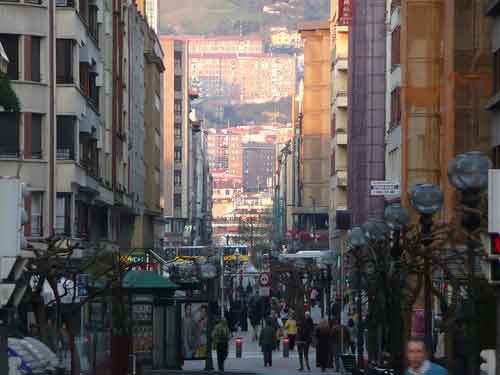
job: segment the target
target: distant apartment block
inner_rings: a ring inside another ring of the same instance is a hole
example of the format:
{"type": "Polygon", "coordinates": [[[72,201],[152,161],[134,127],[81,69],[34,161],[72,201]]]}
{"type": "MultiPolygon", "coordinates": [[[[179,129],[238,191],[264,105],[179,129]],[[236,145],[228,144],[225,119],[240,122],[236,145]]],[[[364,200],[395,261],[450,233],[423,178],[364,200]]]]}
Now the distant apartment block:
{"type": "Polygon", "coordinates": [[[303,42],[300,35],[298,31],[291,31],[284,27],[274,27],[270,29],[270,42],[272,47],[281,48],[291,48],[296,49],[303,48],[303,42]]]}
{"type": "Polygon", "coordinates": [[[211,37],[193,36],[181,36],[176,38],[176,39],[188,41],[189,45],[189,55],[198,54],[204,55],[221,54],[236,54],[243,55],[262,54],[264,51],[264,47],[263,40],[259,37],[248,37],[242,38],[238,36],[227,36],[211,37]]]}
{"type": "Polygon", "coordinates": [[[293,95],[295,88],[296,66],[295,57],[288,55],[274,55],[260,54],[252,55],[224,54],[190,54],[190,76],[192,84],[198,88],[200,97],[214,97],[227,98],[232,101],[243,103],[256,103],[277,100],[293,95]]]}

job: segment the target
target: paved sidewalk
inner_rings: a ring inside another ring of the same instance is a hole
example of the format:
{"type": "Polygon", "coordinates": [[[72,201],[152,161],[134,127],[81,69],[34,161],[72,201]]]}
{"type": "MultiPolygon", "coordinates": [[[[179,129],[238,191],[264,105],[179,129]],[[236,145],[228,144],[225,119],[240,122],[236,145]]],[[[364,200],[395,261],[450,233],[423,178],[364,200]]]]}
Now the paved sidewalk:
{"type": "MultiPolygon", "coordinates": [[[[296,351],[290,352],[289,358],[284,358],[282,351],[277,351],[273,352],[273,367],[264,367],[262,352],[256,341],[252,341],[250,332],[244,332],[234,336],[230,343],[229,353],[225,365],[225,371],[230,372],[240,372],[275,375],[279,375],[300,374],[304,375],[315,374],[321,374],[321,369],[316,368],[316,356],[314,348],[311,348],[309,361],[311,366],[311,371],[298,372],[299,364],[298,355],[296,351]],[[242,358],[236,358],[235,343],[235,338],[242,336],[243,343],[242,358]]],[[[200,371],[204,369],[205,365],[205,361],[186,361],[184,365],[183,369],[187,371],[200,371]]],[[[217,367],[216,353],[214,351],[213,356],[214,367],[217,367]]],[[[326,373],[332,375],[337,374],[330,369],[326,373]]]]}

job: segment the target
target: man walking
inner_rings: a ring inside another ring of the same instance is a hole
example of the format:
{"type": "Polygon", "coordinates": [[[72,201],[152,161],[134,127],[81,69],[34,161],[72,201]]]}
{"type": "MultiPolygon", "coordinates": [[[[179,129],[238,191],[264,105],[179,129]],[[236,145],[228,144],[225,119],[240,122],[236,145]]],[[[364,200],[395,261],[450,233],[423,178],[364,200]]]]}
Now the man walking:
{"type": "Polygon", "coordinates": [[[228,355],[228,341],[229,343],[231,333],[225,320],[221,319],[214,328],[212,336],[213,343],[215,346],[217,354],[218,367],[219,371],[224,371],[224,363],[228,355]]]}
{"type": "Polygon", "coordinates": [[[407,347],[407,352],[408,368],[404,375],[449,375],[446,369],[434,363],[430,362],[427,358],[427,353],[423,339],[413,338],[409,340],[407,347]]]}
{"type": "Polygon", "coordinates": [[[262,330],[260,334],[259,341],[263,354],[264,358],[264,366],[267,367],[267,366],[272,367],[272,352],[275,347],[276,343],[276,331],[272,321],[269,317],[265,322],[265,326],[262,330]]]}
{"type": "Polygon", "coordinates": [[[298,323],[297,330],[296,342],[299,355],[299,361],[300,367],[298,371],[304,371],[304,362],[307,369],[310,370],[309,359],[309,348],[311,344],[312,340],[312,335],[314,328],[314,324],[310,316],[309,312],[305,312],[305,317],[298,323]]]}

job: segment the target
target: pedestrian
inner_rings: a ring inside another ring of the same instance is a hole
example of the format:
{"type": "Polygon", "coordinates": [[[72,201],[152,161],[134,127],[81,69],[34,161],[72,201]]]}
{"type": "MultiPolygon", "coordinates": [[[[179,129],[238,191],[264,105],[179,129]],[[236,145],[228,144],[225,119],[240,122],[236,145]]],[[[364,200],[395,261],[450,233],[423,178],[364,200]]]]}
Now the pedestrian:
{"type": "Polygon", "coordinates": [[[272,353],[275,348],[276,342],[276,331],[272,319],[268,318],[265,323],[265,325],[260,334],[259,341],[263,353],[264,361],[264,367],[272,367],[272,353]]]}
{"type": "Polygon", "coordinates": [[[275,338],[276,342],[275,349],[279,350],[280,345],[280,341],[282,333],[282,327],[283,325],[280,318],[275,310],[272,310],[271,313],[270,321],[275,331],[275,338]]]}
{"type": "Polygon", "coordinates": [[[345,351],[345,347],[349,347],[348,346],[350,342],[350,337],[348,329],[344,326],[337,323],[333,323],[331,328],[330,335],[330,356],[332,360],[329,361],[329,363],[335,363],[335,367],[336,371],[340,371],[340,358],[341,354],[345,351]]]}
{"type": "Polygon", "coordinates": [[[320,367],[322,372],[325,372],[326,368],[329,367],[330,351],[331,335],[331,331],[328,322],[323,318],[315,331],[316,341],[316,356],[317,366],[320,367]]]}
{"type": "Polygon", "coordinates": [[[214,345],[216,349],[218,366],[219,371],[224,371],[224,363],[228,355],[228,345],[230,338],[231,334],[225,319],[221,319],[214,328],[212,335],[212,340],[214,345]]]}
{"type": "Polygon", "coordinates": [[[289,348],[292,352],[294,350],[297,332],[297,323],[295,319],[295,314],[293,313],[292,312],[289,318],[285,323],[284,326],[286,330],[288,339],[289,339],[289,348]]]}
{"type": "Polygon", "coordinates": [[[405,375],[447,375],[448,371],[444,368],[434,363],[430,362],[427,358],[428,356],[424,341],[419,338],[412,338],[408,341],[407,348],[407,354],[408,368],[405,373],[405,375]]]}
{"type": "Polygon", "coordinates": [[[243,303],[240,316],[240,323],[241,331],[243,332],[247,332],[248,330],[248,307],[245,301],[243,303]]]}
{"type": "Polygon", "coordinates": [[[300,367],[297,371],[304,371],[304,363],[308,370],[310,370],[309,359],[309,350],[312,340],[312,334],[314,325],[310,317],[308,312],[306,312],[305,317],[300,320],[297,327],[297,335],[296,340],[299,357],[299,363],[300,367]]]}
{"type": "Polygon", "coordinates": [[[357,333],[357,328],[352,318],[351,317],[348,321],[347,329],[349,333],[349,347],[352,355],[356,353],[357,333]]]}
{"type": "Polygon", "coordinates": [[[259,332],[259,326],[261,321],[261,317],[258,303],[254,302],[253,300],[250,304],[249,313],[249,317],[252,328],[252,341],[256,341],[258,338],[259,332]]]}

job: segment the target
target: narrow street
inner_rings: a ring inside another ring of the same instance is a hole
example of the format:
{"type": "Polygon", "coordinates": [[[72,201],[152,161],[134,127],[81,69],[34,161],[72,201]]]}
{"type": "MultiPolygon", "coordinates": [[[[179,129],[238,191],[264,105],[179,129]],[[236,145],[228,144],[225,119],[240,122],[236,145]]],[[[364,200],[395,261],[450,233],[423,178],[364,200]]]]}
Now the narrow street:
{"type": "MultiPolygon", "coordinates": [[[[251,332],[242,332],[243,347],[242,358],[236,358],[235,339],[240,336],[235,334],[231,341],[228,358],[225,364],[225,371],[236,373],[240,372],[245,373],[268,374],[278,375],[293,374],[316,374],[321,373],[321,370],[315,366],[316,358],[314,347],[310,349],[310,361],[311,371],[298,372],[299,362],[297,350],[291,351],[288,358],[284,358],[282,350],[273,352],[273,368],[264,368],[263,357],[257,342],[251,340],[251,332]]],[[[201,371],[205,368],[205,363],[200,361],[187,361],[182,369],[188,372],[193,371],[201,371]]],[[[214,351],[213,355],[214,363],[214,367],[216,367],[216,354],[214,351]]],[[[335,374],[330,368],[326,373],[335,374]]]]}

